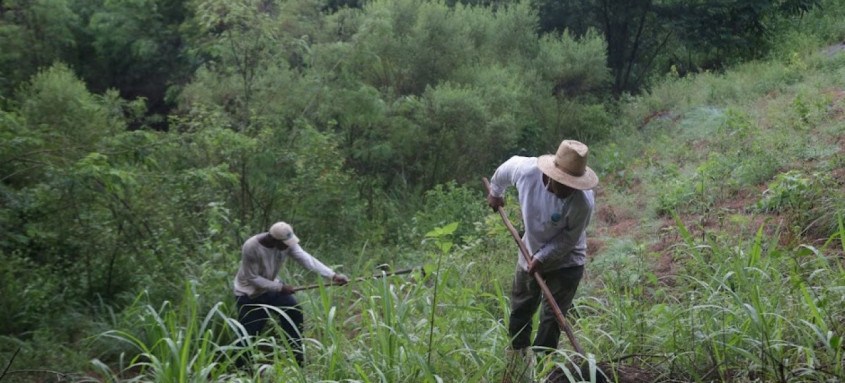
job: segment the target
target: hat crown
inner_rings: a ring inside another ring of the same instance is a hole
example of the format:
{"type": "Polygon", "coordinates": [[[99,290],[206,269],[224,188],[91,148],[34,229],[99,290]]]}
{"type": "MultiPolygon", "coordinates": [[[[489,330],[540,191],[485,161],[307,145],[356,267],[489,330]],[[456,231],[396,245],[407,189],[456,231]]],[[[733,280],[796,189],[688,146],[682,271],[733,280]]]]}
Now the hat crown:
{"type": "Polygon", "coordinates": [[[586,172],[587,167],[588,147],[579,141],[570,140],[563,140],[556,152],[554,162],[555,167],[568,174],[575,177],[582,177],[586,172]]]}
{"type": "Polygon", "coordinates": [[[537,160],[537,166],[545,175],[560,183],[575,189],[585,190],[594,188],[598,183],[598,178],[593,170],[587,165],[588,149],[586,145],[580,142],[572,140],[565,140],[561,142],[557,151],[554,155],[550,154],[540,156],[537,160]]]}
{"type": "Polygon", "coordinates": [[[274,239],[282,241],[289,245],[298,242],[298,239],[295,235],[291,226],[284,222],[278,222],[270,226],[269,233],[274,239]]]}

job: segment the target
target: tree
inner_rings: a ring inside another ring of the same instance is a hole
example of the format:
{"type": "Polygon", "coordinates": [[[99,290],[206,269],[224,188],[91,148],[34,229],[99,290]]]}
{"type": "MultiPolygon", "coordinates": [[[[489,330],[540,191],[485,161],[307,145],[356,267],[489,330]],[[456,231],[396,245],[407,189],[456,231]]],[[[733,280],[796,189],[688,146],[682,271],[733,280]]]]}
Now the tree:
{"type": "Polygon", "coordinates": [[[686,67],[700,66],[705,68],[720,69],[733,62],[761,57],[771,50],[770,41],[773,27],[778,24],[778,20],[799,17],[820,4],[819,0],[709,0],[694,2],[681,2],[665,7],[663,15],[682,44],[689,50],[704,57],[698,62],[686,62],[686,67]]]}
{"type": "MultiPolygon", "coordinates": [[[[124,99],[146,99],[149,114],[146,123],[160,129],[167,129],[166,116],[175,100],[169,98],[187,78],[196,65],[192,61],[182,36],[182,25],[189,16],[184,0],[146,0],[128,1],[100,0],[101,4],[94,9],[87,21],[86,29],[79,39],[88,43],[93,57],[84,57],[79,70],[95,92],[102,92],[110,88],[118,89],[124,99]]],[[[90,6],[80,1],[79,8],[90,6]]]]}
{"type": "Polygon", "coordinates": [[[578,36],[586,35],[591,29],[600,30],[607,44],[607,65],[612,71],[614,93],[637,92],[653,71],[656,58],[663,53],[671,36],[671,31],[667,30],[658,16],[660,5],[651,0],[622,1],[618,0],[564,1],[554,1],[536,0],[542,22],[543,32],[561,32],[567,30],[578,36]]]}
{"type": "Polygon", "coordinates": [[[613,72],[615,93],[636,92],[642,89],[653,74],[670,67],[662,63],[674,61],[691,71],[694,67],[719,68],[730,62],[759,57],[770,49],[769,40],[772,26],[780,19],[798,16],[819,5],[819,0],[698,0],[694,1],[678,0],[661,1],[649,0],[598,0],[580,1],[534,0],[540,15],[542,33],[570,31],[582,37],[591,27],[601,31],[607,43],[607,64],[613,72]],[[678,63],[678,52],[686,52],[686,62],[678,63]]]}
{"type": "Polygon", "coordinates": [[[48,172],[64,169],[80,159],[94,149],[101,138],[120,131],[125,127],[120,117],[113,115],[107,106],[114,100],[115,95],[98,96],[89,92],[83,82],[65,64],[57,64],[40,72],[18,92],[16,99],[17,110],[6,112],[3,120],[2,133],[7,136],[2,145],[3,181],[12,184],[26,184],[36,182],[48,172]]]}
{"type": "Polygon", "coordinates": [[[56,61],[73,62],[77,45],[74,32],[80,28],[81,20],[74,12],[68,0],[8,0],[0,4],[0,102],[4,95],[9,98],[18,85],[26,81],[40,70],[51,65],[56,61]]]}

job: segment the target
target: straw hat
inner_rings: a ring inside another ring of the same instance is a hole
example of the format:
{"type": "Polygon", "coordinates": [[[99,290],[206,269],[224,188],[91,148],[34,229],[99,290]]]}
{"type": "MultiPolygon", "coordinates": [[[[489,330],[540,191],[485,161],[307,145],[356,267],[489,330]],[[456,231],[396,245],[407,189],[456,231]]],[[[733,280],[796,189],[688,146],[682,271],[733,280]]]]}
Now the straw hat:
{"type": "Polygon", "coordinates": [[[277,222],[271,226],[269,230],[269,234],[274,238],[283,241],[288,247],[292,246],[298,243],[299,241],[298,237],[294,233],[291,226],[284,222],[277,222]]]}
{"type": "Polygon", "coordinates": [[[586,145],[578,141],[570,140],[563,140],[559,146],[555,155],[543,155],[538,158],[538,166],[541,171],[549,177],[560,183],[575,189],[585,190],[594,188],[598,183],[598,178],[594,171],[587,166],[588,148],[586,145]]]}

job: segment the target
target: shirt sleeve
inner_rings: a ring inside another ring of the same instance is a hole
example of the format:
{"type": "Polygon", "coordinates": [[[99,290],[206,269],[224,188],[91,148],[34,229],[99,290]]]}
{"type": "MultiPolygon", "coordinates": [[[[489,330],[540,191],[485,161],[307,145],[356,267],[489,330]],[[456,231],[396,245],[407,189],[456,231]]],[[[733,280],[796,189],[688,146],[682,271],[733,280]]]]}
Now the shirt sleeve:
{"type": "Polygon", "coordinates": [[[572,206],[565,218],[566,220],[566,226],[544,247],[539,250],[534,256],[538,261],[543,262],[553,255],[565,256],[569,254],[581,244],[581,237],[583,236],[590,221],[592,209],[585,203],[572,206]]]}
{"type": "Polygon", "coordinates": [[[324,277],[331,278],[336,274],[333,270],[325,265],[317,259],[304,250],[298,243],[290,247],[290,256],[307,269],[318,273],[324,277]]]}
{"type": "Polygon", "coordinates": [[[259,255],[251,251],[246,251],[243,256],[243,278],[251,285],[259,289],[264,290],[276,291],[280,290],[283,285],[281,282],[268,279],[259,274],[259,266],[262,260],[259,255]]]}
{"type": "Polygon", "coordinates": [[[513,156],[498,167],[494,173],[490,180],[491,187],[490,194],[495,197],[502,197],[508,187],[515,184],[518,179],[522,176],[522,172],[523,166],[531,159],[527,157],[513,156]]]}

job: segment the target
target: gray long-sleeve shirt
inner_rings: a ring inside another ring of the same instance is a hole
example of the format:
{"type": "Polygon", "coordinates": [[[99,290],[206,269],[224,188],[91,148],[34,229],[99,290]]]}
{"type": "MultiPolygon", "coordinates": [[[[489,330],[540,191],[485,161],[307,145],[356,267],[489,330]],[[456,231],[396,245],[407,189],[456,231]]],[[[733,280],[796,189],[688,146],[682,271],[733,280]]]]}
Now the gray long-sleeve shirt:
{"type": "MultiPolygon", "coordinates": [[[[563,200],[545,189],[542,178],[543,173],[537,166],[537,157],[514,156],[499,166],[491,179],[491,195],[502,198],[508,186],[514,185],[517,189],[525,231],[522,239],[533,256],[542,263],[542,272],[586,264],[586,229],[589,224],[595,204],[593,190],[577,190],[563,200]]],[[[527,263],[522,256],[518,254],[518,264],[523,270],[527,270],[527,263]]]]}
{"type": "Polygon", "coordinates": [[[259,243],[259,238],[267,234],[262,233],[249,238],[244,244],[242,250],[242,258],[240,267],[233,282],[235,295],[255,297],[267,291],[278,291],[284,285],[278,278],[278,274],[285,259],[290,256],[307,269],[318,273],[327,278],[331,278],[335,275],[334,271],[309,254],[298,243],[284,250],[265,247],[259,243]]]}

